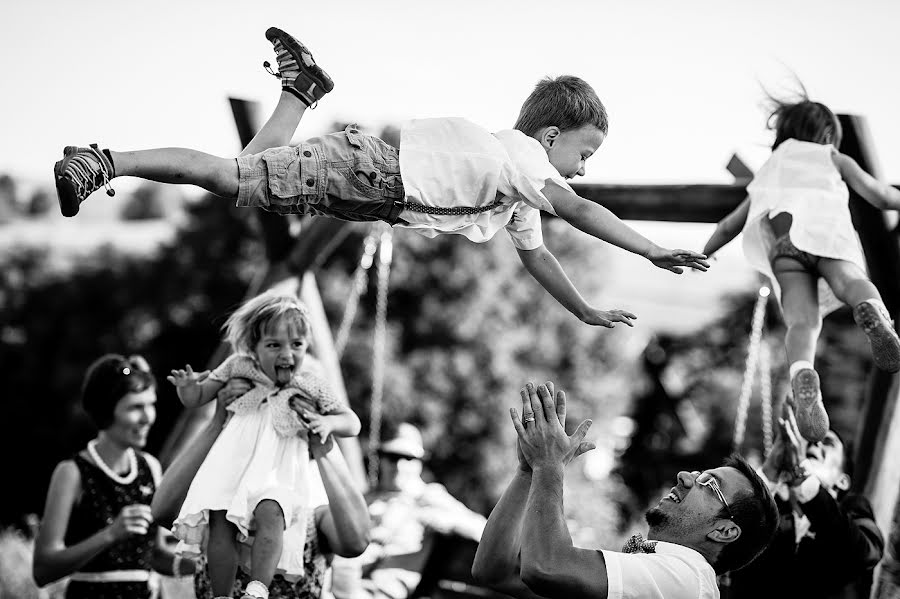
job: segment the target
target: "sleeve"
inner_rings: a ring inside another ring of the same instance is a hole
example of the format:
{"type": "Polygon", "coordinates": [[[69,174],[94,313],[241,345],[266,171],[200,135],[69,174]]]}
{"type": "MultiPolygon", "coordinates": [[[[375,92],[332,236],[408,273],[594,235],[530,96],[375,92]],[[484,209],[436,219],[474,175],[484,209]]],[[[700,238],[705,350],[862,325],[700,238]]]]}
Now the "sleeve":
{"type": "Polygon", "coordinates": [[[297,385],[300,394],[309,399],[313,400],[320,414],[325,414],[332,413],[345,406],[344,402],[340,400],[323,377],[312,371],[305,370],[298,376],[297,385]]]}
{"type": "Polygon", "coordinates": [[[513,210],[512,218],[506,226],[506,230],[516,248],[522,250],[535,250],[543,244],[540,211],[521,201],[513,210]]]}
{"type": "Polygon", "coordinates": [[[231,378],[238,375],[237,374],[240,362],[246,358],[238,354],[232,354],[210,373],[209,378],[212,380],[225,383],[231,378]]]}
{"type": "Polygon", "coordinates": [[[816,534],[815,539],[819,549],[818,553],[825,552],[844,556],[840,562],[849,567],[848,578],[852,578],[874,567],[882,557],[884,548],[884,539],[874,520],[873,512],[867,500],[861,496],[850,496],[840,504],[824,488],[820,488],[817,495],[808,502],[801,504],[801,509],[810,521],[811,529],[816,534]]]}
{"type": "Polygon", "coordinates": [[[696,599],[701,596],[701,583],[697,571],[683,560],[665,554],[631,554],[602,550],[608,576],[608,599],[696,599]]]}
{"type": "Polygon", "coordinates": [[[574,192],[564,178],[549,161],[547,153],[537,140],[531,138],[519,131],[507,130],[495,134],[504,146],[510,159],[510,164],[505,175],[521,200],[537,210],[543,210],[555,215],[554,209],[542,191],[547,185],[552,183],[567,191],[574,192]]]}

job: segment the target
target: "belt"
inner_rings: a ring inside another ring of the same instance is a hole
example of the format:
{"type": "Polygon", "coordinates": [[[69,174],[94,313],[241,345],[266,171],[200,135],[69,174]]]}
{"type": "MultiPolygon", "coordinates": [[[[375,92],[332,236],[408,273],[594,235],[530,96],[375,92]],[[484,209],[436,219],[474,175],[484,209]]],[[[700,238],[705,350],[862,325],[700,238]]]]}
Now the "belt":
{"type": "Polygon", "coordinates": [[[70,577],[70,581],[87,582],[146,582],[150,580],[151,574],[150,570],[120,570],[97,572],[75,572],[70,577]]]}

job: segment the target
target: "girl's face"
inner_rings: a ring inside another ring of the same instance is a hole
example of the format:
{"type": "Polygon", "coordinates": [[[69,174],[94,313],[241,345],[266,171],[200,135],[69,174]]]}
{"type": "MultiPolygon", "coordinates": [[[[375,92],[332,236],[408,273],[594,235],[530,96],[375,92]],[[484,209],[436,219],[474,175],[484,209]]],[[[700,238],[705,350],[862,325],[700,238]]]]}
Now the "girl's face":
{"type": "Polygon", "coordinates": [[[106,435],[123,447],[129,447],[140,449],[146,445],[148,433],[156,418],[156,390],[154,386],[139,392],[128,393],[119,400],[114,410],[112,423],[105,431],[106,435]]]}
{"type": "Polygon", "coordinates": [[[287,319],[283,318],[273,323],[264,331],[254,350],[263,373],[279,387],[286,385],[299,370],[305,357],[309,343],[305,334],[297,325],[287,319]]]}

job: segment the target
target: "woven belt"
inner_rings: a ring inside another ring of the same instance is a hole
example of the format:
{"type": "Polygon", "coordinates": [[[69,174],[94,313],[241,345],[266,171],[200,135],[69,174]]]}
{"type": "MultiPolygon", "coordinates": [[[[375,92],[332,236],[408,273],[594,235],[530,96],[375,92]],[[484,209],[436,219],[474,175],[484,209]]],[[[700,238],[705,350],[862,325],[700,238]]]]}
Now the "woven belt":
{"type": "Polygon", "coordinates": [[[477,214],[495,209],[503,203],[499,201],[495,201],[489,204],[477,207],[445,207],[427,206],[416,202],[404,201],[403,204],[404,209],[414,212],[438,215],[450,215],[452,216],[477,214]]]}
{"type": "Polygon", "coordinates": [[[70,580],[82,582],[145,582],[150,580],[151,574],[149,570],[117,570],[113,571],[93,572],[75,572],[70,576],[70,580]]]}

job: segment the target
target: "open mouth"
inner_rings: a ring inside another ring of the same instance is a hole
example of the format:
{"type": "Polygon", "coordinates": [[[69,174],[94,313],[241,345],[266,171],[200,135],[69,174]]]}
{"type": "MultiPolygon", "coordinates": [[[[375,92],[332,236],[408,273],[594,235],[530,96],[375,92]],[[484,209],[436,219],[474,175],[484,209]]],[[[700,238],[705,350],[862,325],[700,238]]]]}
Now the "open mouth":
{"type": "Polygon", "coordinates": [[[672,501],[676,503],[679,503],[683,500],[675,493],[674,488],[664,497],[664,498],[672,501]]]}
{"type": "Polygon", "coordinates": [[[287,384],[293,376],[294,370],[294,366],[291,364],[276,364],[275,367],[276,383],[279,385],[287,384]]]}

